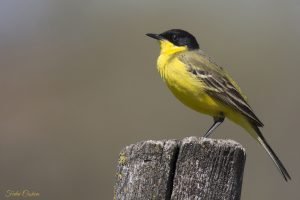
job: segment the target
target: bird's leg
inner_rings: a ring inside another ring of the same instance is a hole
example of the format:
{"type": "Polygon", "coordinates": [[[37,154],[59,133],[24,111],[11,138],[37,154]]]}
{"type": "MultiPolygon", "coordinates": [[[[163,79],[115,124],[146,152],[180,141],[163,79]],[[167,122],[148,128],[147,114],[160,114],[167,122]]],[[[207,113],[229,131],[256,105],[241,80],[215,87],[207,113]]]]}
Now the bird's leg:
{"type": "Polygon", "coordinates": [[[225,118],[223,114],[220,116],[214,117],[214,122],[213,124],[205,134],[203,137],[207,138],[208,137],[212,134],[215,129],[223,122],[225,118]]]}

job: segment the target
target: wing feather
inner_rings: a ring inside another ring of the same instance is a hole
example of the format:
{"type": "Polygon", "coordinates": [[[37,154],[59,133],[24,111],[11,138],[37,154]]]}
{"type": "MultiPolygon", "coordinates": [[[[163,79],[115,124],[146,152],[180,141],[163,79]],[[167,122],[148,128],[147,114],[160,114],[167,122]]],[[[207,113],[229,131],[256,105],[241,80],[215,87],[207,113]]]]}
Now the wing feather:
{"type": "Polygon", "coordinates": [[[182,54],[179,59],[186,64],[187,70],[193,74],[198,80],[204,83],[206,92],[212,97],[223,103],[231,108],[240,112],[256,125],[259,126],[263,126],[263,124],[254,113],[253,111],[247,102],[246,97],[242,94],[241,90],[238,86],[223,68],[219,66],[215,63],[201,51],[191,53],[195,55],[187,54],[182,54]]]}

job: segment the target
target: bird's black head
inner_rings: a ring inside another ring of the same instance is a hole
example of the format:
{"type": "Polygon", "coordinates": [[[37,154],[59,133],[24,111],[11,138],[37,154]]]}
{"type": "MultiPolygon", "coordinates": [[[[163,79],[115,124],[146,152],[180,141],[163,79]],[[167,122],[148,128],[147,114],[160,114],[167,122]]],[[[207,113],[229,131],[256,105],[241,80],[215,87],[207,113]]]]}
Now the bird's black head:
{"type": "Polygon", "coordinates": [[[199,49],[199,45],[197,41],[193,35],[186,31],[179,29],[172,29],[159,34],[152,34],[150,33],[146,34],[146,35],[155,39],[162,40],[167,40],[173,44],[177,46],[187,46],[189,50],[199,49]]]}

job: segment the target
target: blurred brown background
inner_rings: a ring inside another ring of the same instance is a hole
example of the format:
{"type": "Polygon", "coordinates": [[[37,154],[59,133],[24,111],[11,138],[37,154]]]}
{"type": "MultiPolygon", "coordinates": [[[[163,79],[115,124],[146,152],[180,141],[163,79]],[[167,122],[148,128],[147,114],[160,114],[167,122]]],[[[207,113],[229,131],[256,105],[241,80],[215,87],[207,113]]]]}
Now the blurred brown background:
{"type": "Polygon", "coordinates": [[[227,69],[237,81],[249,98],[250,103],[265,125],[263,132],[288,169],[293,179],[290,183],[285,183],[266,153],[239,127],[227,121],[214,133],[213,138],[231,138],[241,143],[247,150],[247,158],[242,195],[243,199],[300,199],[299,186],[300,182],[299,135],[300,92],[298,79],[300,70],[300,1],[259,0],[251,1],[162,1],[156,0],[150,1],[130,0],[118,1],[74,0],[44,1],[32,0],[21,1],[15,0],[5,0],[0,2],[0,85],[1,89],[0,120],[0,199],[5,199],[6,190],[27,189],[41,193],[39,199],[47,200],[56,199],[91,200],[112,199],[116,165],[119,151],[126,145],[147,139],[181,138],[193,135],[201,136],[212,123],[212,119],[187,109],[174,98],[163,83],[156,70],[156,61],[159,51],[158,43],[143,35],[148,32],[161,32],[171,28],[180,28],[188,30],[198,38],[201,48],[227,69]]]}

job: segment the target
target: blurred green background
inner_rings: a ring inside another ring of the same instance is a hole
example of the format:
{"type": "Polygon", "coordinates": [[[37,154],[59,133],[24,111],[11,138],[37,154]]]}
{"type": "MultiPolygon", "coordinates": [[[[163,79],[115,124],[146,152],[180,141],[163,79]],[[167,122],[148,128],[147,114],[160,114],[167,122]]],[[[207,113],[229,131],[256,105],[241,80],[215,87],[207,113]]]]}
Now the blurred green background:
{"type": "Polygon", "coordinates": [[[166,1],[155,0],[151,1],[131,0],[116,1],[76,0],[28,0],[24,1],[12,0],[2,0],[0,4],[0,84],[1,89],[0,136],[0,199],[5,199],[6,190],[27,189],[41,193],[39,199],[47,200],[58,199],[89,200],[112,199],[118,153],[124,146],[143,140],[173,138],[180,139],[190,135],[202,136],[213,120],[188,109],[179,103],[166,88],[156,69],[156,61],[159,51],[158,43],[146,37],[144,33],[153,32],[158,33],[171,28],[181,28],[189,31],[197,37],[201,48],[229,71],[247,95],[252,106],[265,125],[263,133],[284,163],[292,176],[292,181],[286,184],[273,164],[261,147],[247,135],[245,131],[227,120],[214,134],[213,138],[231,138],[241,143],[247,149],[247,156],[242,195],[242,199],[300,199],[299,186],[300,182],[299,135],[300,91],[299,87],[300,57],[300,1],[259,0],[249,1],[230,0],[226,1],[166,1]]]}

